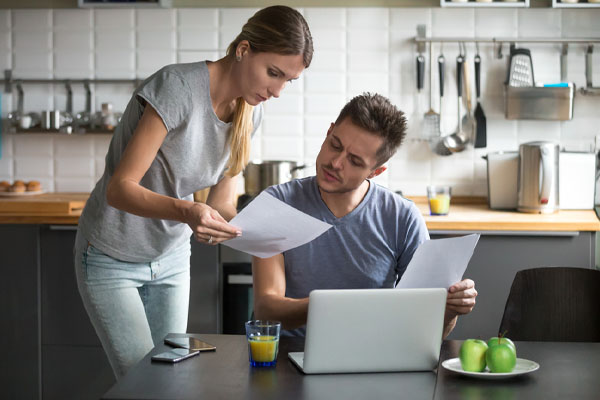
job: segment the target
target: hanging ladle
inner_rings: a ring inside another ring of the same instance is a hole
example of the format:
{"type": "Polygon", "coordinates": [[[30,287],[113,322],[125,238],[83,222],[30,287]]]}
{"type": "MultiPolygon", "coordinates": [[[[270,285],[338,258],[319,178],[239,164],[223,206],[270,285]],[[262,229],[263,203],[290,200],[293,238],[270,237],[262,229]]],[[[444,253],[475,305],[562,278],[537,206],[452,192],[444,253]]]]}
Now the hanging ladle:
{"type": "Polygon", "coordinates": [[[459,152],[464,150],[469,140],[466,132],[463,131],[462,124],[462,94],[463,66],[464,58],[461,53],[457,58],[457,81],[458,103],[458,128],[456,132],[443,138],[443,144],[451,153],[459,152]]]}

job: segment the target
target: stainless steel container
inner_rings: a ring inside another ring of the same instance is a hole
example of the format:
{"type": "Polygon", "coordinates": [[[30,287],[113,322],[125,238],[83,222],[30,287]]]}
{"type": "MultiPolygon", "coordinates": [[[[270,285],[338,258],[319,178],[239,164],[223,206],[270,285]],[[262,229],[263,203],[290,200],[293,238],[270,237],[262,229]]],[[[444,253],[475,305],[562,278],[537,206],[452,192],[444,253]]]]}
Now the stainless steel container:
{"type": "Polygon", "coordinates": [[[303,177],[303,170],[309,165],[298,165],[298,163],[293,161],[251,161],[246,167],[243,174],[245,179],[245,189],[246,195],[253,196],[258,195],[261,191],[270,186],[287,182],[293,179],[303,177]]]}
{"type": "Polygon", "coordinates": [[[506,119],[513,120],[518,119],[541,120],[571,120],[573,117],[574,86],[560,87],[514,87],[505,85],[505,113],[506,119]]]}
{"type": "Polygon", "coordinates": [[[46,111],[42,111],[41,124],[42,129],[49,130],[58,130],[62,125],[62,119],[60,110],[50,110],[46,111]]]}
{"type": "Polygon", "coordinates": [[[552,213],[558,211],[559,207],[559,145],[552,142],[528,142],[520,145],[519,152],[518,206],[517,207],[518,211],[533,213],[552,213]]]}
{"type": "Polygon", "coordinates": [[[517,208],[517,196],[518,188],[517,183],[518,179],[519,153],[515,151],[513,152],[495,152],[489,153],[484,157],[487,161],[488,195],[488,204],[491,209],[508,209],[513,210],[517,208]]]}

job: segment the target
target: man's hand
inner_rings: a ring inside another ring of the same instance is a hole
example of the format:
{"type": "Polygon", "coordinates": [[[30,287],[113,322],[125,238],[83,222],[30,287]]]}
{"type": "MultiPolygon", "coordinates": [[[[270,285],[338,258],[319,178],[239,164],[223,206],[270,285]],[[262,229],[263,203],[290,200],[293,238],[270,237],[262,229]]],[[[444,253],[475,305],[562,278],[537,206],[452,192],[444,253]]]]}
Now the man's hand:
{"type": "Polygon", "coordinates": [[[470,279],[466,279],[452,285],[448,290],[448,293],[446,305],[446,316],[452,318],[459,315],[464,315],[470,313],[474,307],[476,302],[475,298],[479,294],[476,290],[474,281],[470,279]]]}
{"type": "Polygon", "coordinates": [[[476,290],[474,280],[466,279],[452,285],[448,290],[444,320],[444,332],[443,337],[446,338],[454,327],[458,316],[467,314],[471,312],[476,303],[475,299],[478,294],[476,290]]]}

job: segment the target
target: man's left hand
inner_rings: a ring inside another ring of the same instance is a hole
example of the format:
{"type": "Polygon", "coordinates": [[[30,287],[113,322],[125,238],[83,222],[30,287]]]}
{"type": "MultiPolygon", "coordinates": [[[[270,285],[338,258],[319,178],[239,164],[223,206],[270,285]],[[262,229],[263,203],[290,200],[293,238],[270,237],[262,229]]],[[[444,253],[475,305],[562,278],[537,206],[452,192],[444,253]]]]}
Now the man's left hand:
{"type": "Polygon", "coordinates": [[[464,315],[471,312],[476,303],[475,299],[478,294],[476,290],[474,281],[470,279],[466,279],[451,285],[448,291],[446,306],[446,318],[452,318],[459,315],[464,315]]]}

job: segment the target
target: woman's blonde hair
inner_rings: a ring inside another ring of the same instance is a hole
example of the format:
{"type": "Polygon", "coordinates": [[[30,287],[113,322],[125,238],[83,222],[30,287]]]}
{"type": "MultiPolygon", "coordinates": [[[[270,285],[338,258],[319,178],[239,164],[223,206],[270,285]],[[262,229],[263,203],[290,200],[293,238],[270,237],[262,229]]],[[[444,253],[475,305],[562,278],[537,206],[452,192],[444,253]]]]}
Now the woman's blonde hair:
{"type": "MultiPolygon", "coordinates": [[[[313,50],[312,38],[307,23],[301,14],[292,8],[285,6],[272,6],[260,10],[252,16],[242,28],[241,32],[228,47],[227,52],[228,57],[234,58],[237,47],[241,41],[247,40],[250,46],[250,50],[256,52],[269,52],[284,55],[293,55],[302,54],[304,67],[308,68],[312,60],[313,50]]],[[[232,177],[238,174],[245,168],[249,159],[251,135],[253,128],[253,107],[240,97],[236,101],[232,125],[229,136],[230,152],[230,158],[228,162],[226,175],[232,177]]]]}

